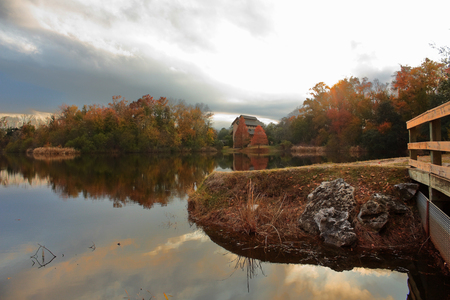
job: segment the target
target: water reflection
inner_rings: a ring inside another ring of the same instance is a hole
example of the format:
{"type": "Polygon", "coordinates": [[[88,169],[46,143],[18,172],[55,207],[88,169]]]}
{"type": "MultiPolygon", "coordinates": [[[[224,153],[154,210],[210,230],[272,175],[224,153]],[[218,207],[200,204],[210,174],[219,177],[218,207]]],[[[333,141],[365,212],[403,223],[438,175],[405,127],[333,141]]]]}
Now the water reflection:
{"type": "Polygon", "coordinates": [[[54,161],[37,160],[24,156],[11,155],[13,156],[0,156],[0,168],[4,169],[0,175],[0,180],[4,186],[20,182],[19,176],[31,185],[46,183],[63,198],[72,198],[82,194],[85,199],[103,199],[107,198],[113,201],[113,207],[121,207],[129,203],[137,203],[146,208],[151,208],[156,202],[164,206],[175,197],[185,197],[188,188],[202,181],[207,175],[213,171],[216,165],[214,157],[205,155],[191,156],[155,156],[129,155],[116,157],[108,156],[82,156],[69,160],[60,160],[54,161]]]}
{"type": "MultiPolygon", "coordinates": [[[[206,234],[188,222],[186,207],[186,192],[195,182],[200,183],[204,177],[218,167],[228,169],[233,168],[233,156],[206,157],[202,156],[164,156],[152,157],[131,155],[123,157],[79,157],[69,161],[38,161],[22,156],[0,156],[0,175],[4,183],[0,190],[0,299],[150,299],[164,299],[164,293],[172,295],[174,299],[327,299],[405,299],[408,292],[407,280],[413,286],[442,291],[444,285],[437,285],[439,275],[432,279],[421,273],[407,274],[405,270],[385,266],[375,260],[372,267],[385,269],[369,269],[357,264],[352,266],[343,261],[336,262],[347,267],[339,273],[328,267],[313,265],[314,257],[301,263],[295,260],[273,263],[255,254],[256,250],[240,252],[216,241],[211,233],[206,234]],[[121,205],[123,209],[114,209],[110,201],[121,205]],[[30,259],[33,255],[37,261],[33,266],[30,259]],[[44,256],[39,245],[45,245],[44,256]],[[54,257],[46,249],[50,250],[54,257]]],[[[267,157],[267,168],[289,162],[286,157],[267,157]]]]}
{"type": "Polygon", "coordinates": [[[251,279],[256,277],[259,273],[260,271],[263,276],[267,277],[264,272],[263,267],[263,262],[259,260],[243,256],[236,256],[231,262],[231,263],[235,263],[234,269],[235,271],[240,269],[241,270],[246,272],[247,284],[247,289],[249,293],[250,291],[250,283],[251,279]]]}
{"type": "Polygon", "coordinates": [[[234,153],[229,155],[228,155],[231,166],[232,170],[237,171],[257,170],[279,168],[317,164],[326,162],[326,159],[322,156],[296,156],[284,154],[280,155],[247,154],[241,153],[234,153]]]}

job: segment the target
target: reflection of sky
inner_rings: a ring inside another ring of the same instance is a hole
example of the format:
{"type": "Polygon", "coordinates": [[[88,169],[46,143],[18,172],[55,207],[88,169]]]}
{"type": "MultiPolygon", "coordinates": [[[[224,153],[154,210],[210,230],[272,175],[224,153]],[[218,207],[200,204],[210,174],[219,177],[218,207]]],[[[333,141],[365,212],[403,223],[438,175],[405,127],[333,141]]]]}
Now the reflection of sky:
{"type": "Polygon", "coordinates": [[[408,292],[406,284],[406,274],[383,270],[356,269],[346,272],[335,272],[330,269],[317,266],[262,263],[263,273],[257,270],[250,282],[250,294],[247,290],[247,268],[235,270],[235,256],[210,241],[208,237],[187,222],[186,199],[177,199],[164,207],[156,205],[150,210],[137,205],[128,205],[121,209],[113,208],[107,199],[101,201],[79,198],[63,201],[46,186],[29,187],[12,186],[0,188],[0,299],[123,299],[129,295],[130,299],[149,299],[152,294],[157,299],[164,299],[163,293],[172,295],[172,299],[373,299],[405,299],[408,292]],[[50,264],[41,268],[33,266],[30,257],[37,251],[38,243],[45,246],[58,257],[50,264]],[[90,248],[94,243],[96,247],[94,251],[90,248]]]}

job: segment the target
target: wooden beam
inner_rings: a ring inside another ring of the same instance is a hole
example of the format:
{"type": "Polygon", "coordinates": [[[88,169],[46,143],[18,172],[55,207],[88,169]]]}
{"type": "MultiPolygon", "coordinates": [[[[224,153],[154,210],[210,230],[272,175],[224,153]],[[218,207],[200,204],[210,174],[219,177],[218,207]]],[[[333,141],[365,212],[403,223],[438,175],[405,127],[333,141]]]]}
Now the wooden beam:
{"type": "Polygon", "coordinates": [[[422,162],[411,159],[409,161],[409,165],[417,168],[426,172],[434,174],[442,177],[450,181],[450,167],[446,167],[432,164],[430,163],[422,162]]]}
{"type": "Polygon", "coordinates": [[[411,150],[430,150],[441,151],[450,152],[450,142],[448,141],[439,141],[437,142],[423,142],[409,143],[408,145],[408,149],[411,150]]]}
{"type": "Polygon", "coordinates": [[[445,103],[418,116],[406,122],[407,123],[407,127],[408,131],[411,128],[415,127],[424,123],[432,121],[446,116],[450,115],[450,101],[446,103],[445,103]]]}
{"type": "Polygon", "coordinates": [[[412,179],[428,186],[439,191],[449,197],[450,197],[450,182],[449,180],[436,175],[425,172],[421,170],[415,169],[409,169],[409,174],[411,178],[412,179]]]}

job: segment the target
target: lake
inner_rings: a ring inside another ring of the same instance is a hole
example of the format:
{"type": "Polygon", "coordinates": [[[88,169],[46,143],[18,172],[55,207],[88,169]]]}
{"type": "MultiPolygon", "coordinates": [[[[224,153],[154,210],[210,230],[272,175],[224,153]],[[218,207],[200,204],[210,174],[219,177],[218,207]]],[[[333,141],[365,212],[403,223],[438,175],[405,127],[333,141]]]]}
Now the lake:
{"type": "Polygon", "coordinates": [[[243,252],[216,242],[201,229],[189,222],[187,210],[187,193],[198,185],[209,174],[215,170],[232,170],[282,167],[324,162],[330,158],[276,156],[264,157],[189,155],[153,155],[81,156],[71,160],[38,160],[22,155],[7,155],[0,158],[0,299],[167,299],[271,299],[405,299],[419,296],[423,299],[437,299],[449,291],[444,284],[448,279],[431,266],[429,258],[419,257],[415,260],[378,264],[375,257],[371,267],[357,266],[349,270],[338,271],[322,266],[320,261],[309,264],[272,262],[248,256],[243,252]]]}

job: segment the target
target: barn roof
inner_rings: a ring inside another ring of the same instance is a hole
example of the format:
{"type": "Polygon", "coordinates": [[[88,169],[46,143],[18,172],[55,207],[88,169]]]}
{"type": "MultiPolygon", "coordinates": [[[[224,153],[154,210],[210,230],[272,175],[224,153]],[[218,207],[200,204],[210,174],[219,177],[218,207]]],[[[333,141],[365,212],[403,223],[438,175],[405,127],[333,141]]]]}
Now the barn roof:
{"type": "Polygon", "coordinates": [[[241,115],[235,119],[232,123],[232,125],[237,124],[239,124],[239,120],[241,116],[244,117],[245,123],[248,126],[255,126],[255,127],[259,125],[263,126],[263,123],[259,121],[256,117],[252,116],[245,115],[241,115]]]}

